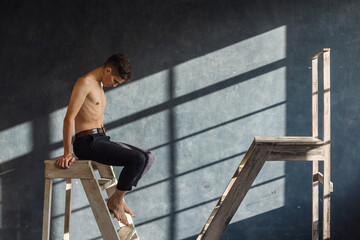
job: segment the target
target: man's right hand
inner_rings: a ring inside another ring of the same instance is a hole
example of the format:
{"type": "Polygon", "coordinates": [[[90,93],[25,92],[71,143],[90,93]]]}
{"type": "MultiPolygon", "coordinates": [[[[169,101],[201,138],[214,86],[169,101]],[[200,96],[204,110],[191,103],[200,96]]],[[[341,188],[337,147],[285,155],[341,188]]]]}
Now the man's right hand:
{"type": "Polygon", "coordinates": [[[67,153],[69,154],[65,154],[57,160],[56,165],[62,168],[69,168],[71,164],[75,161],[75,157],[73,157],[72,153],[67,153]]]}

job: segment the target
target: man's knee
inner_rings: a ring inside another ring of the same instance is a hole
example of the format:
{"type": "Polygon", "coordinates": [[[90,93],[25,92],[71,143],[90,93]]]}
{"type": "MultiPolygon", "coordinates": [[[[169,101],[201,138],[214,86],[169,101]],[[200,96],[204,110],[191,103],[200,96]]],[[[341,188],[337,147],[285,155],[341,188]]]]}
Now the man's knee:
{"type": "Polygon", "coordinates": [[[147,152],[148,157],[148,161],[150,165],[154,162],[154,156],[151,152],[147,152]]]}
{"type": "Polygon", "coordinates": [[[136,165],[140,167],[141,169],[146,163],[146,158],[143,153],[138,152],[136,155],[136,157],[134,163],[136,165]]]}

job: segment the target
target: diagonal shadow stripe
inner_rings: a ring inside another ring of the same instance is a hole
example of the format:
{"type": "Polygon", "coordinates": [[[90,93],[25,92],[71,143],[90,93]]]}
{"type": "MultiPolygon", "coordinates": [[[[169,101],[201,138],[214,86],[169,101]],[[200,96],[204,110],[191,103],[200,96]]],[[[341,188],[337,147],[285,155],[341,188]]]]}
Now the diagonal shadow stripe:
{"type": "MultiPolygon", "coordinates": [[[[195,168],[192,169],[181,173],[176,175],[175,174],[175,178],[183,176],[199,170],[224,162],[240,156],[245,154],[247,152],[242,152],[237,154],[236,154],[220,160],[195,168]]],[[[171,180],[171,178],[170,177],[158,181],[133,190],[132,191],[127,193],[127,195],[141,190],[146,188],[151,187],[158,184],[171,180]]]]}
{"type": "MultiPolygon", "coordinates": [[[[261,109],[252,112],[238,117],[224,122],[210,127],[193,133],[174,140],[174,142],[178,142],[194,136],[198,135],[217,128],[237,121],[246,118],[264,111],[266,111],[284,104],[288,102],[287,101],[283,101],[278,103],[277,103],[261,109]]],[[[164,142],[166,143],[152,147],[147,150],[152,151],[168,145],[171,143],[169,142],[164,142]]],[[[49,148],[53,149],[57,149],[62,147],[62,141],[60,141],[50,145],[51,147],[49,148]]]]}
{"type": "MultiPolygon", "coordinates": [[[[186,139],[203,133],[223,126],[237,121],[251,116],[270,109],[277,107],[286,103],[288,101],[283,101],[278,103],[277,103],[261,109],[255,111],[241,116],[227,121],[221,123],[205,129],[198,131],[188,135],[182,137],[175,140],[175,142],[178,142],[186,139]]],[[[155,146],[148,150],[152,151],[159,148],[163,147],[169,144],[169,142],[167,142],[160,145],[156,146],[155,146]]]]}
{"type": "Polygon", "coordinates": [[[286,59],[282,59],[266,65],[231,78],[212,85],[173,99],[158,105],[133,114],[127,116],[113,122],[106,124],[106,128],[110,129],[124,125],[140,119],[146,117],[150,116],[173,107],[177,106],[190,101],[210,94],[245,81],[256,77],[270,72],[285,66],[286,59]]]}

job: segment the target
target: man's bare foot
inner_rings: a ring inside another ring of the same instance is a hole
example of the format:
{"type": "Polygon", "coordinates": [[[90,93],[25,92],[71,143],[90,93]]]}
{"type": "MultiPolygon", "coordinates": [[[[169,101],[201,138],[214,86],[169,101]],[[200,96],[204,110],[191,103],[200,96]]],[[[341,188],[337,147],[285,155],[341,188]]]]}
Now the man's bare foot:
{"type": "Polygon", "coordinates": [[[123,202],[122,200],[122,204],[124,204],[124,208],[125,212],[131,215],[132,217],[136,217],[136,216],[132,211],[127,205],[124,200],[123,202]]]}
{"type": "Polygon", "coordinates": [[[113,212],[115,216],[118,220],[119,221],[128,226],[129,226],[125,213],[127,213],[131,215],[133,217],[135,217],[135,215],[132,211],[126,204],[123,200],[121,196],[120,198],[118,193],[117,195],[116,192],[108,199],[107,205],[109,209],[109,211],[113,212]]]}

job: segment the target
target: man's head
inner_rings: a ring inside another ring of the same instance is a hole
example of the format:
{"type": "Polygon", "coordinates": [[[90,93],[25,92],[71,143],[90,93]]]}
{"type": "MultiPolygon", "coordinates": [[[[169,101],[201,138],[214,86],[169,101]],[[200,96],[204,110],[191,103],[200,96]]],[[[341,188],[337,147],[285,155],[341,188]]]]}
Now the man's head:
{"type": "Polygon", "coordinates": [[[114,87],[123,82],[127,82],[131,81],[131,64],[129,59],[124,55],[120,53],[113,55],[107,59],[103,66],[104,66],[104,75],[103,82],[104,86],[112,86],[114,87]]]}

